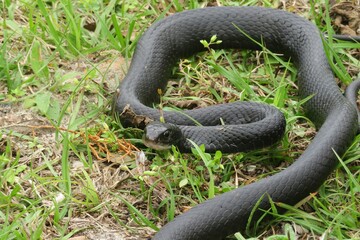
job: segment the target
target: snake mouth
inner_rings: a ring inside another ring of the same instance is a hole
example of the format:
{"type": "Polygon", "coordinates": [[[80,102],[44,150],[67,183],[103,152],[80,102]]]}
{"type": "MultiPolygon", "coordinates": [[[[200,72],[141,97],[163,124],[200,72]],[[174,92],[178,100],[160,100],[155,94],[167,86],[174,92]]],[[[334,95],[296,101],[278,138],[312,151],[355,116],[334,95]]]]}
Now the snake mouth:
{"type": "Polygon", "coordinates": [[[148,138],[147,137],[144,133],[142,140],[144,145],[150,148],[157,150],[166,150],[170,149],[172,145],[162,143],[155,140],[152,140],[148,138]]]}

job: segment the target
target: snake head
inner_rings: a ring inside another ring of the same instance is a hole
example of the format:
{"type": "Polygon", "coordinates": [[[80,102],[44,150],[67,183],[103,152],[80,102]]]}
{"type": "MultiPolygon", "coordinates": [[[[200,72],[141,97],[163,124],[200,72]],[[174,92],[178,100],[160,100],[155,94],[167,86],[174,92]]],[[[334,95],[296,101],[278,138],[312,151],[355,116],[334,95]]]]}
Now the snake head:
{"type": "Polygon", "coordinates": [[[152,122],[147,125],[144,130],[143,141],[144,145],[153,149],[158,150],[163,150],[170,149],[172,145],[177,145],[180,141],[182,139],[182,135],[181,131],[176,125],[168,123],[154,122],[152,122]]]}

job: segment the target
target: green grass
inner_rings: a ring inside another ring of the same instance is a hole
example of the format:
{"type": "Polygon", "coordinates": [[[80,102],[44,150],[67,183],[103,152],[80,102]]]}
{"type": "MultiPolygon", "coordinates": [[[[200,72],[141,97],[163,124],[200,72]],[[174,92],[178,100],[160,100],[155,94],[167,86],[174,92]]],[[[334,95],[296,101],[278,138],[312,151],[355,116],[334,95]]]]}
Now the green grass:
{"type": "MultiPolygon", "coordinates": [[[[194,0],[186,1],[130,1],[56,0],[16,1],[4,0],[0,12],[0,149],[0,239],[68,239],[75,236],[115,237],[120,235],[126,239],[130,236],[141,239],[151,236],[165,223],[189,208],[207,199],[280,171],[302,153],[315,134],[313,124],[304,117],[297,95],[296,80],[296,69],[284,59],[267,51],[252,52],[244,50],[212,50],[210,45],[205,53],[182,60],[174,72],[174,77],[180,81],[170,83],[162,99],[162,108],[177,108],[189,106],[203,106],[240,100],[249,100],[265,102],[281,108],[287,119],[286,135],[277,146],[245,153],[227,154],[218,153],[211,155],[204,152],[201,146],[195,146],[193,154],[181,154],[175,148],[166,152],[155,152],[141,145],[141,130],[124,129],[110,113],[116,88],[127,71],[137,41],[145,29],[155,21],[174,12],[202,7],[206,4],[194,0]],[[143,151],[144,155],[135,153],[135,148],[126,142],[130,142],[143,151]]],[[[275,202],[271,213],[276,218],[270,223],[259,222],[259,227],[244,234],[235,234],[236,239],[296,239],[301,238],[360,239],[360,170],[359,165],[360,153],[358,136],[344,156],[339,156],[339,166],[318,191],[295,206],[285,206],[275,202]],[[287,213],[280,215],[275,211],[278,205],[287,209],[287,213]]],[[[333,70],[343,88],[359,75],[360,64],[356,50],[360,48],[359,44],[330,40],[324,43],[333,70]]],[[[301,6],[288,4],[287,9],[314,21],[322,32],[334,33],[326,1],[317,0],[308,5],[301,6]]],[[[224,5],[261,5],[269,7],[280,7],[279,1],[225,1],[219,1],[224,5]]]]}

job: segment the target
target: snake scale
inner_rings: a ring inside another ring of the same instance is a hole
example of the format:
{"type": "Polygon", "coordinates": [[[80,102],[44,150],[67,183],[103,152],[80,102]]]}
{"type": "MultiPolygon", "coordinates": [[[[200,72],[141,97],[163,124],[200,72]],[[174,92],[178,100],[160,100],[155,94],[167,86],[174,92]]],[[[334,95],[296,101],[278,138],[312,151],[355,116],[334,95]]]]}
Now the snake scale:
{"type": "MultiPolygon", "coordinates": [[[[116,109],[124,126],[135,125],[125,112],[126,107],[137,116],[145,116],[155,120],[163,116],[166,122],[176,124],[182,133],[184,139],[190,139],[199,144],[205,143],[208,151],[219,149],[225,152],[240,151],[266,146],[267,142],[280,140],[284,127],[285,121],[274,107],[248,102],[217,105],[202,109],[188,110],[181,114],[174,111],[166,111],[162,113],[151,106],[159,100],[159,89],[164,89],[173,67],[179,59],[205,50],[200,40],[208,40],[214,35],[223,42],[215,48],[262,49],[253,40],[263,43],[271,51],[291,58],[297,69],[297,81],[300,99],[311,97],[304,105],[306,116],[312,120],[318,131],[312,142],[299,158],[288,168],[272,176],[215,197],[200,204],[180,215],[160,229],[153,239],[221,239],[237,231],[244,230],[252,213],[251,222],[254,223],[270,206],[269,197],[274,201],[293,205],[319,188],[334,168],[338,162],[335,152],[341,156],[350,145],[356,134],[358,127],[358,117],[355,107],[343,96],[336,83],[324,51],[321,35],[316,26],[309,21],[287,11],[258,7],[211,7],[177,13],[153,24],[143,35],[139,41],[128,72],[120,87],[116,102],[116,109]],[[203,125],[196,126],[191,118],[195,119],[203,125]],[[223,119],[225,124],[219,125],[219,118],[223,119]],[[237,146],[243,142],[246,147],[237,146]],[[252,212],[258,201],[257,208],[252,212]]],[[[176,144],[182,151],[187,151],[191,145],[187,145],[186,140],[176,144]]]]}

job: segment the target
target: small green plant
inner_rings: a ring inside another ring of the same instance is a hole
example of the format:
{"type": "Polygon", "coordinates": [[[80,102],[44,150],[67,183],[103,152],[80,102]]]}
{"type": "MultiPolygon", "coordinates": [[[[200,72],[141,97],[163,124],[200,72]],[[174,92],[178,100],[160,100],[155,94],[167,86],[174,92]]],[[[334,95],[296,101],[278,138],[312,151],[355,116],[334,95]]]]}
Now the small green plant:
{"type": "Polygon", "coordinates": [[[200,43],[204,45],[203,46],[209,50],[210,52],[215,53],[215,50],[210,47],[213,45],[218,45],[222,43],[222,40],[218,40],[216,35],[214,35],[211,37],[209,42],[206,40],[200,40],[200,43]]]}

